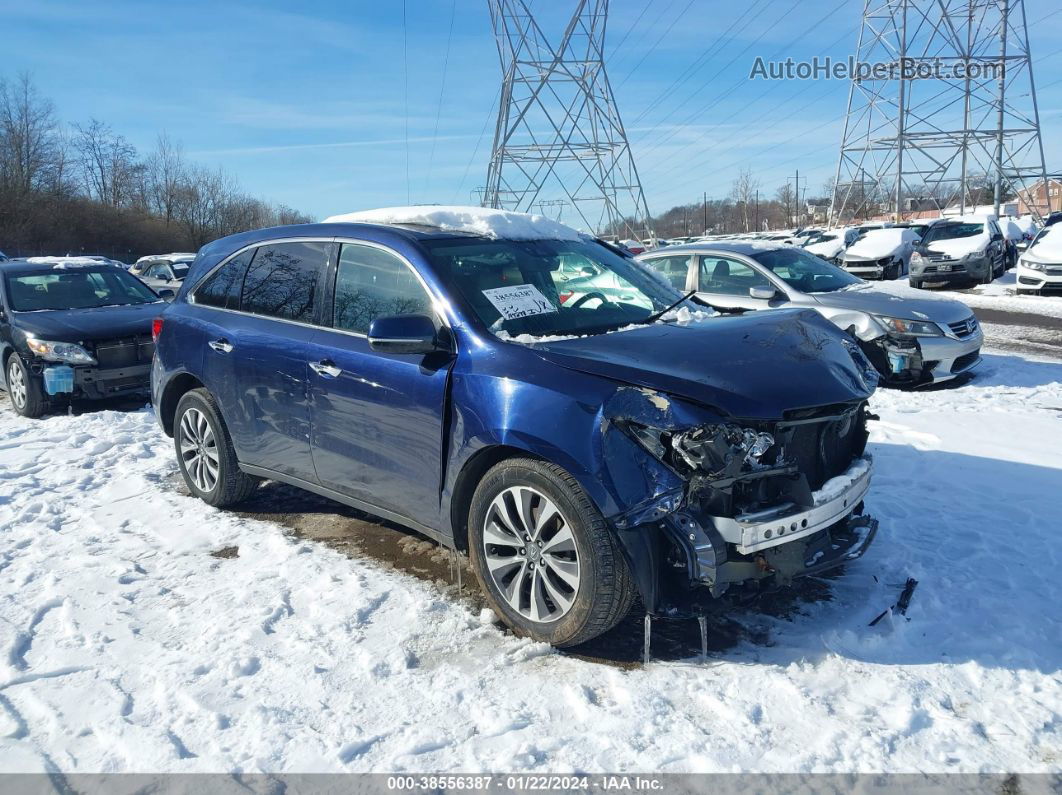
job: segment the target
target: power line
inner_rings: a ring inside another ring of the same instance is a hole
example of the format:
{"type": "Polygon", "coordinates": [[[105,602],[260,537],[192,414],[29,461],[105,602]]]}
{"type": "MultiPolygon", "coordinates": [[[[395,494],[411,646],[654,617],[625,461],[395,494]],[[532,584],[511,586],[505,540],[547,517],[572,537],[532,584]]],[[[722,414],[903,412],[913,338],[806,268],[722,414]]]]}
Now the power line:
{"type": "Polygon", "coordinates": [[[748,27],[751,23],[756,6],[763,2],[769,2],[769,0],[754,0],[753,4],[738,17],[733,20],[727,29],[717,36],[714,42],[707,48],[667,87],[633,120],[632,125],[637,124],[657,107],[662,101],[688,81],[711,55],[716,48],[729,40],[728,35],[742,19],[746,19],[745,23],[738,32],[748,27]]]}
{"type": "Polygon", "coordinates": [[[674,27],[685,15],[689,10],[695,0],[689,0],[688,3],[656,41],[637,63],[625,76],[616,87],[621,88],[627,81],[640,67],[645,61],[655,50],[661,42],[671,31],[674,27]]]}
{"type": "Polygon", "coordinates": [[[639,23],[652,5],[653,0],[647,0],[642,10],[634,22],[628,29],[617,45],[613,48],[613,52],[619,52],[627,39],[636,28],[639,23]]]}
{"type": "Polygon", "coordinates": [[[403,47],[403,69],[404,91],[404,118],[405,156],[405,169],[407,193],[407,204],[411,204],[410,160],[409,139],[409,113],[408,90],[408,74],[407,13],[406,0],[402,1],[403,47]]]}
{"type": "Polygon", "coordinates": [[[426,188],[430,193],[430,184],[437,139],[445,90],[455,17],[456,9],[456,0],[452,0],[451,10],[440,90],[434,127],[429,161],[425,183],[426,188]]]}
{"type": "Polygon", "coordinates": [[[467,164],[461,180],[455,192],[454,204],[459,204],[462,190],[467,180],[469,173],[481,147],[483,139],[495,111],[499,99],[501,95],[500,88],[495,94],[494,98],[487,113],[472,154],[467,164]]]}

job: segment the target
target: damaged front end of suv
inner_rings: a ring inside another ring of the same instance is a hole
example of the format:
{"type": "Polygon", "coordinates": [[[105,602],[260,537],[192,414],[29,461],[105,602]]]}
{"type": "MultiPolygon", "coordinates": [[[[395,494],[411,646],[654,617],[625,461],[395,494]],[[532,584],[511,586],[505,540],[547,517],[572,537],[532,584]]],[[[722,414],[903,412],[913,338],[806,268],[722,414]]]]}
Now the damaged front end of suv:
{"type": "Polygon", "coordinates": [[[865,398],[812,409],[786,411],[778,421],[745,420],[719,415],[693,402],[645,388],[622,387],[604,408],[602,427],[604,453],[617,486],[636,482],[650,485],[651,496],[611,520],[630,560],[648,612],[675,617],[702,614],[720,598],[740,601],[776,587],[790,584],[794,578],[823,572],[860,557],[874,538],[878,522],[863,513],[863,498],[869,488],[872,464],[866,452],[868,411],[865,398]]]}

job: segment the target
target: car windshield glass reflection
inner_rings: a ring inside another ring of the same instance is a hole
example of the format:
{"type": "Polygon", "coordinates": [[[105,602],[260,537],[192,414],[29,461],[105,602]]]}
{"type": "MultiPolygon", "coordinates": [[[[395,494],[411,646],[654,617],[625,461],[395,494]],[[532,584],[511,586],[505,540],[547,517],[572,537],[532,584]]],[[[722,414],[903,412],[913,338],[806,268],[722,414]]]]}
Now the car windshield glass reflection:
{"type": "Polygon", "coordinates": [[[834,292],[862,283],[861,279],[822,259],[799,249],[785,248],[758,252],[753,255],[754,259],[788,284],[802,292],[811,293],[834,292]]]}
{"type": "Polygon", "coordinates": [[[526,334],[538,336],[595,334],[646,321],[655,313],[682,299],[682,294],[644,265],[627,260],[600,244],[591,241],[523,240],[434,240],[426,244],[441,278],[459,295],[481,321],[493,331],[515,336],[526,334]]]}
{"type": "Polygon", "coordinates": [[[97,271],[12,275],[6,277],[7,292],[11,308],[16,311],[62,310],[106,306],[153,303],[159,300],[157,295],[135,278],[122,271],[116,269],[112,271],[97,271]]]}
{"type": "Polygon", "coordinates": [[[932,242],[978,236],[984,232],[984,225],[980,223],[944,223],[935,225],[925,235],[923,242],[927,244],[932,242]]]}

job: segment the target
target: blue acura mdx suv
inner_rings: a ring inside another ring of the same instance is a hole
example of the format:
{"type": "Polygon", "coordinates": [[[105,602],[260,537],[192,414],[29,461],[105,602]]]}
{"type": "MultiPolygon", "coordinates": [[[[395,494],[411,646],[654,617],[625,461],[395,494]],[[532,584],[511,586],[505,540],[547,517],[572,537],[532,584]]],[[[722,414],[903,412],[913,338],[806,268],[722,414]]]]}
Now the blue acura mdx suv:
{"type": "Polygon", "coordinates": [[[856,558],[867,548],[878,525],[862,509],[870,478],[866,406],[877,376],[854,342],[816,312],[798,310],[719,317],[611,246],[535,217],[478,210],[496,225],[435,223],[423,207],[373,223],[337,222],[266,229],[224,238],[201,249],[176,299],[156,321],[152,389],[158,420],[174,441],[179,468],[191,492],[213,506],[246,501],[262,478],[289,483],[390,520],[465,552],[491,606],[517,632],[564,647],[585,641],[617,624],[637,596],[652,615],[699,616],[717,599],[743,598],[856,558]]]}

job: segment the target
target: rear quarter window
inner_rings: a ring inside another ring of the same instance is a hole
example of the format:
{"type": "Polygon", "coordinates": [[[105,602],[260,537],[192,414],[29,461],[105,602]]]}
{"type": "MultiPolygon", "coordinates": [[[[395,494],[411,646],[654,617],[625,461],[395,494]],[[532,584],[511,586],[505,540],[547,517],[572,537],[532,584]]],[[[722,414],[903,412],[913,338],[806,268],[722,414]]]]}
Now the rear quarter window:
{"type": "Polygon", "coordinates": [[[258,248],[247,270],[242,289],[241,311],[305,323],[314,323],[322,275],[327,262],[330,243],[321,241],[269,244],[258,248]]]}
{"type": "Polygon", "coordinates": [[[255,253],[255,249],[250,249],[235,256],[212,273],[195,291],[195,303],[208,306],[236,310],[240,308],[241,291],[245,275],[255,253]]]}

